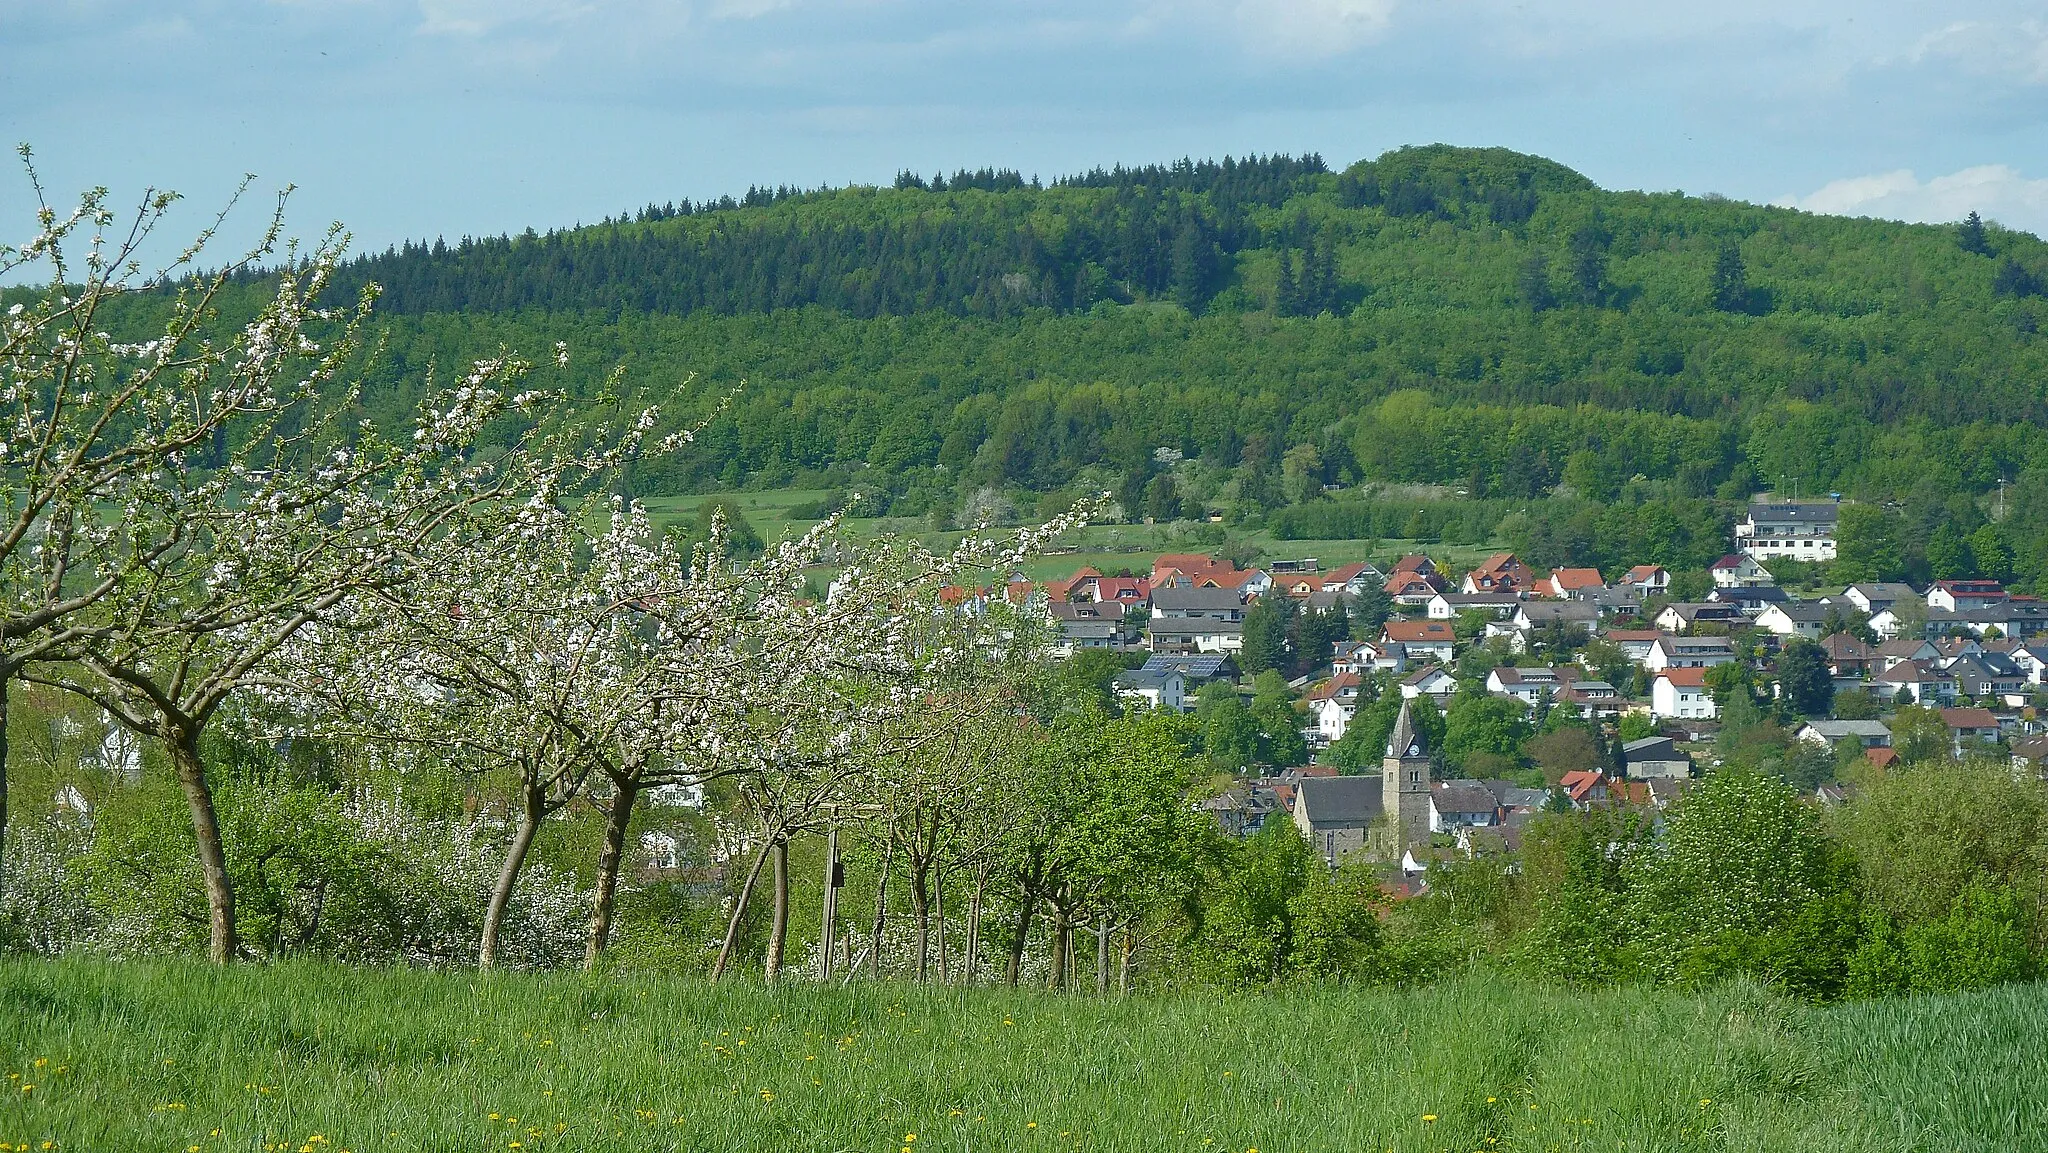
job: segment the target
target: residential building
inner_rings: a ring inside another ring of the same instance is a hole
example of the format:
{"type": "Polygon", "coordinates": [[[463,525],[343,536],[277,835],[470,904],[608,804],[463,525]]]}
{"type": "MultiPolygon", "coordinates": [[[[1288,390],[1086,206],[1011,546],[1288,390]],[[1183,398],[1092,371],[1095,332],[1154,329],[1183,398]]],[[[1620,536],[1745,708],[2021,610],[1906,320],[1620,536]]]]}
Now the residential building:
{"type": "Polygon", "coordinates": [[[1596,771],[1573,771],[1563,775],[1560,785],[1573,808],[1583,811],[1605,806],[1610,798],[1610,789],[1604,774],[1596,771]]]}
{"type": "Polygon", "coordinates": [[[1303,704],[1315,719],[1317,733],[1325,743],[1334,742],[1342,738],[1358,704],[1362,678],[1356,673],[1343,673],[1326,680],[1304,695],[1303,704]]]}
{"type": "Polygon", "coordinates": [[[1901,604],[1924,603],[1917,592],[1908,585],[1900,583],[1871,582],[1850,585],[1840,597],[1868,617],[1901,604]]]}
{"type": "Polygon", "coordinates": [[[1783,589],[1775,585],[1748,585],[1718,588],[1709,593],[1708,598],[1711,603],[1732,605],[1745,617],[1755,618],[1772,605],[1786,603],[1791,599],[1783,589]]]}
{"type": "Polygon", "coordinates": [[[1873,672],[1878,660],[1875,650],[1856,636],[1847,632],[1839,632],[1822,638],[1819,643],[1826,657],[1831,674],[1837,679],[1865,677],[1873,672]]]}
{"type": "Polygon", "coordinates": [[[1970,743],[1998,741],[2001,731],[1998,719],[1990,710],[1979,707],[1953,707],[1940,709],[1943,722],[1950,730],[1958,754],[1970,743]]]}
{"type": "Polygon", "coordinates": [[[1645,663],[1653,646],[1668,634],[1654,629],[1609,629],[1601,635],[1603,639],[1621,649],[1629,659],[1639,665],[1645,663]]]}
{"type": "Polygon", "coordinates": [[[1362,595],[1368,587],[1373,585],[1384,586],[1388,575],[1370,563],[1360,562],[1338,567],[1324,575],[1324,585],[1326,589],[1337,589],[1349,596],[1356,597],[1362,595]]]}
{"type": "Polygon", "coordinates": [[[1498,799],[1484,782],[1473,780],[1435,782],[1429,797],[1429,831],[1435,834],[1453,834],[1462,829],[1500,825],[1502,816],[1498,799]]]}
{"type": "Polygon", "coordinates": [[[1891,747],[1892,737],[1889,728],[1878,720],[1814,720],[1803,725],[1796,734],[1797,738],[1808,743],[1832,746],[1852,740],[1865,749],[1891,747]]]}
{"type": "Polygon", "coordinates": [[[1047,606],[1056,629],[1055,652],[1064,656],[1083,649],[1123,650],[1132,646],[1136,636],[1128,629],[1126,606],[1120,602],[1070,601],[1053,601],[1047,606]]]}
{"type": "Polygon", "coordinates": [[[1927,593],[1926,604],[1931,613],[1936,610],[1952,613],[1965,613],[1975,610],[1998,607],[2008,600],[2008,594],[1999,582],[1988,580],[1952,580],[1937,580],[1927,593]]]}
{"type": "Polygon", "coordinates": [[[1528,593],[1536,583],[1533,571],[1510,552],[1491,555],[1464,576],[1461,590],[1468,594],[1499,592],[1528,593]]]}
{"type": "Polygon", "coordinates": [[[1669,589],[1670,573],[1661,566],[1651,565],[1638,565],[1629,569],[1615,584],[1634,587],[1647,596],[1659,595],[1669,589]]]}
{"type": "Polygon", "coordinates": [[[1402,644],[1412,660],[1427,657],[1446,662],[1453,659],[1456,641],[1455,634],[1449,622],[1434,620],[1412,620],[1390,619],[1383,626],[1382,641],[1402,644]]]}
{"type": "Polygon", "coordinates": [[[1523,602],[1522,597],[1515,593],[1456,593],[1440,592],[1431,597],[1424,606],[1428,618],[1438,620],[1454,620],[1466,612],[1473,611],[1486,612],[1496,619],[1506,619],[1512,616],[1523,602]]]}
{"type": "Polygon", "coordinates": [[[1448,704],[1458,691],[1456,678],[1440,666],[1430,665],[1410,673],[1398,682],[1404,698],[1413,699],[1426,696],[1432,699],[1440,708],[1448,704]]]}
{"type": "Polygon", "coordinates": [[[1806,561],[1827,561],[1835,558],[1839,506],[1832,502],[1757,502],[1751,504],[1745,517],[1735,528],[1737,548],[1764,561],[1776,557],[1806,561]]]}
{"type": "Polygon", "coordinates": [[[1666,605],[1653,622],[1662,630],[1672,633],[1683,633],[1702,627],[1726,631],[1747,624],[1746,619],[1737,607],[1729,604],[1709,602],[1673,602],[1666,605]]]}
{"type": "Polygon", "coordinates": [[[1604,590],[1606,585],[1598,570],[1591,568],[1558,568],[1538,583],[1539,591],[1554,598],[1565,599],[1577,597],[1581,594],[1604,590]]]}
{"type": "Polygon", "coordinates": [[[1187,678],[1179,671],[1172,669],[1156,670],[1144,669],[1118,671],[1113,680],[1113,686],[1119,697],[1144,704],[1152,708],[1180,712],[1186,711],[1189,699],[1187,678]]]}
{"type": "Polygon", "coordinates": [[[1659,735],[1627,742],[1621,747],[1624,776],[1634,780],[1665,779],[1686,779],[1692,775],[1693,762],[1689,754],[1677,749],[1675,741],[1671,737],[1659,735]]]}
{"type": "Polygon", "coordinates": [[[1781,637],[1820,640],[1829,608],[1816,602],[1787,602],[1769,605],[1756,618],[1757,625],[1781,637]]]}
{"type": "Polygon", "coordinates": [[[1769,586],[1775,584],[1775,579],[1751,554],[1740,552],[1725,555],[1709,567],[1709,574],[1716,588],[1769,586]]]}
{"type": "Polygon", "coordinates": [[[1900,703],[1915,703],[1923,705],[1940,705],[1952,703],[1956,696],[1954,680],[1929,660],[1912,660],[1895,663],[1867,680],[1867,691],[1874,696],[1900,703]]]}
{"type": "Polygon", "coordinates": [[[1651,646],[1642,663],[1645,669],[1654,674],[1668,669],[1703,668],[1731,662],[1735,659],[1732,642],[1724,636],[1686,637],[1661,635],[1651,646]]]}
{"type": "Polygon", "coordinates": [[[1351,673],[1359,674],[1382,671],[1403,672],[1408,666],[1406,647],[1398,643],[1379,641],[1333,641],[1332,673],[1336,674],[1351,673]]]}
{"type": "Polygon", "coordinates": [[[1428,557],[1417,554],[1401,557],[1383,584],[1383,590],[1395,603],[1407,606],[1419,606],[1427,603],[1430,598],[1449,587],[1442,574],[1428,557]]]}
{"type": "Polygon", "coordinates": [[[1590,631],[1598,622],[1599,611],[1592,604],[1577,600],[1523,602],[1515,611],[1512,620],[1517,630],[1524,632],[1556,625],[1581,628],[1590,631]]]}
{"type": "Polygon", "coordinates": [[[1705,683],[1705,667],[1688,667],[1666,669],[1657,673],[1651,684],[1651,708],[1654,716],[1669,718],[1713,719],[1718,715],[1718,708],[1705,683]]]}

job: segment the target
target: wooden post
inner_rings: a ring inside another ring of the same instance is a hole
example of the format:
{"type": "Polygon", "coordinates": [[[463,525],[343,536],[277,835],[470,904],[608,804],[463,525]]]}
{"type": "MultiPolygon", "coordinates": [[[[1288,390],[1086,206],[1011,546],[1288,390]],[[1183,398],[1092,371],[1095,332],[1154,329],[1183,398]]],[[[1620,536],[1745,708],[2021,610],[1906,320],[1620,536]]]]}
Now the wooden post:
{"type": "Polygon", "coordinates": [[[820,981],[829,980],[833,967],[833,956],[835,945],[835,925],[839,887],[843,881],[839,861],[839,834],[835,823],[829,828],[824,873],[824,887],[820,952],[820,981]]]}

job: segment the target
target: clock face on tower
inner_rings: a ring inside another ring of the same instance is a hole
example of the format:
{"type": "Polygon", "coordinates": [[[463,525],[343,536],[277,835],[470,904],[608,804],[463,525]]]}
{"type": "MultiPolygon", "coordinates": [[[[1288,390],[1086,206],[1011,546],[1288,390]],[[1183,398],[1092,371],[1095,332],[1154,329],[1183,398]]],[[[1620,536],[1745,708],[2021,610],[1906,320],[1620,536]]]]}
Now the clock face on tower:
{"type": "Polygon", "coordinates": [[[1411,744],[1407,751],[1406,756],[1412,758],[1420,755],[1419,745],[1411,744]]]}

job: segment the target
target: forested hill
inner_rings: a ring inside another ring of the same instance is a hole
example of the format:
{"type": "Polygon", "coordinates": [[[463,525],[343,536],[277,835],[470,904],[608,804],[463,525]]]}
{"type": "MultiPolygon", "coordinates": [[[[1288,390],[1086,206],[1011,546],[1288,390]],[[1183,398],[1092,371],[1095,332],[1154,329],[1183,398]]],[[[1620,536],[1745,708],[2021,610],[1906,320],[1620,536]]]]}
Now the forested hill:
{"type": "Polygon", "coordinates": [[[743,484],[863,487],[916,512],[983,485],[1042,492],[1104,482],[1137,501],[1158,470],[1155,449],[1184,453],[1175,483],[1209,507],[1311,533],[1326,484],[1436,481],[1484,498],[1525,499],[1559,491],[1604,502],[1736,498],[1766,487],[1900,500],[1922,536],[1947,521],[1967,531],[1998,511],[1979,497],[2006,481],[2004,510],[2048,523],[2048,245],[2021,232],[1833,218],[1709,197],[1604,191],[1560,164],[1510,151],[1409,147],[1333,172],[1315,155],[1099,171],[1043,185],[996,170],[830,191],[754,190],[742,201],[662,205],[575,230],[404,247],[352,264],[341,288],[377,280],[390,341],[378,403],[406,401],[426,361],[570,342],[586,388],[614,364],[680,421],[744,380],[745,387],[690,454],[641,469],[633,483],[647,494],[743,484]]]}

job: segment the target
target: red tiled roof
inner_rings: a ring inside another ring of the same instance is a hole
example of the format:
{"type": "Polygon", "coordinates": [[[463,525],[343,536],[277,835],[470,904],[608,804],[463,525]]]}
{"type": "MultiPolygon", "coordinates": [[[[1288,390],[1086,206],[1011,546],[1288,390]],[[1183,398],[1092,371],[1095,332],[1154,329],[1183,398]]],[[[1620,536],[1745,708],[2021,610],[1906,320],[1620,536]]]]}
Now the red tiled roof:
{"type": "Polygon", "coordinates": [[[1567,591],[1601,586],[1604,582],[1598,570],[1591,568],[1561,568],[1553,571],[1550,578],[1555,587],[1567,591]]]}
{"type": "Polygon", "coordinates": [[[1451,641],[1455,639],[1455,632],[1447,621],[1410,621],[1388,620],[1383,627],[1383,636],[1388,640],[1406,643],[1422,643],[1451,641]]]}
{"type": "Polygon", "coordinates": [[[1994,729],[1998,727],[1997,718],[1987,709],[1980,707],[1957,707],[1940,709],[1943,722],[1952,729],[1994,729]]]}
{"type": "Polygon", "coordinates": [[[1655,678],[1669,681],[1676,687],[1689,687],[1693,688],[1704,687],[1707,669],[1702,667],[1688,667],[1686,668],[1671,668],[1660,671],[1655,678]]]}

